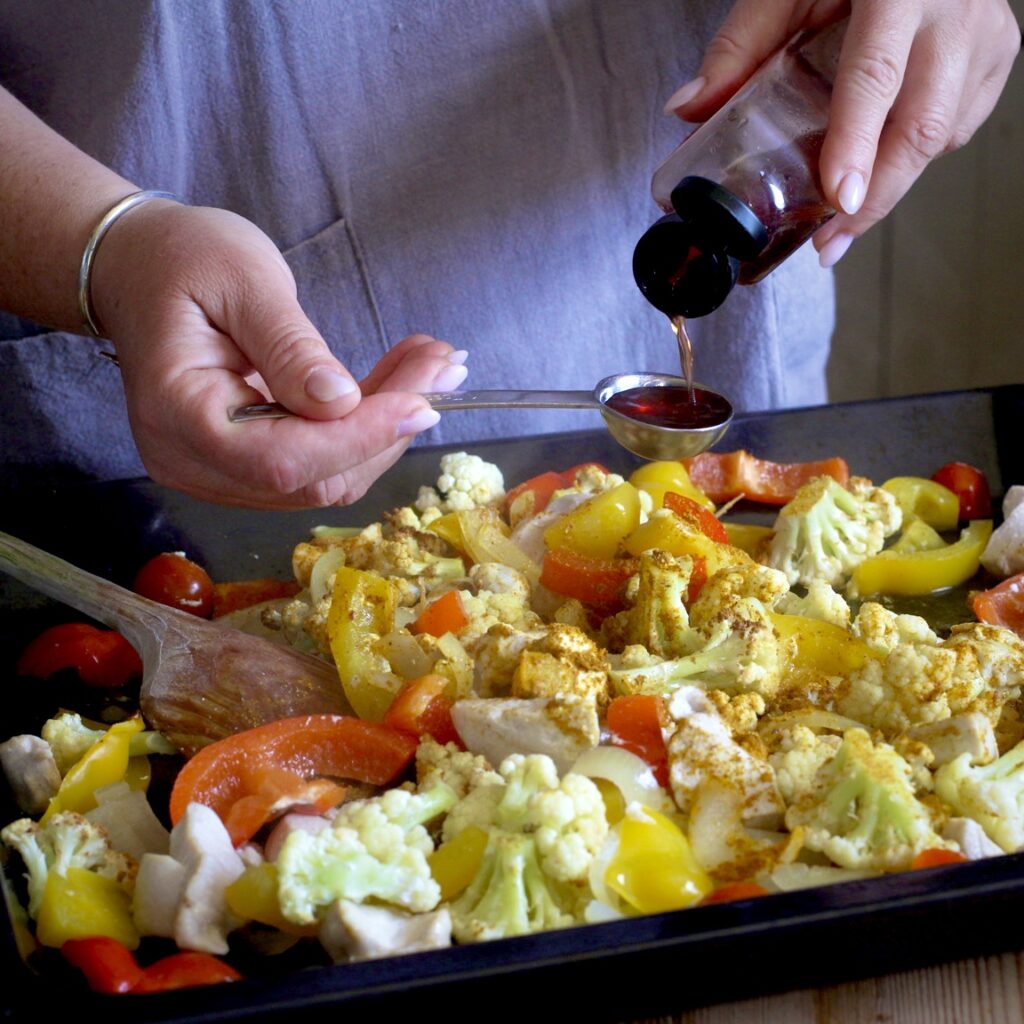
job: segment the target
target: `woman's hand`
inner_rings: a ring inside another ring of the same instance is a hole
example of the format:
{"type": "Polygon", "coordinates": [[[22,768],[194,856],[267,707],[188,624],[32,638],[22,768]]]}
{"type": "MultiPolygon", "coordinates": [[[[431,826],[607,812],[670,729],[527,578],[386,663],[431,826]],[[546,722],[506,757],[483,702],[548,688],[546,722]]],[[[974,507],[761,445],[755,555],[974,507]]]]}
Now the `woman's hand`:
{"type": "Polygon", "coordinates": [[[725,102],[762,62],[800,29],[827,24],[851,12],[832,98],[829,127],[820,158],[821,179],[827,199],[840,212],[813,236],[823,266],[836,264],[852,242],[892,209],[933,158],[964,145],[992,111],[1020,47],[1020,30],[1006,0],[777,0],[737,0],[709,48],[696,78],[671,97],[666,107],[688,121],[703,121],[725,102]]]}
{"type": "Polygon", "coordinates": [[[154,480],[208,501],[265,508],[296,508],[352,503],[399,457],[415,434],[435,424],[439,417],[416,392],[454,390],[465,378],[464,353],[454,353],[452,346],[424,335],[410,336],[388,353],[360,386],[337,360],[299,307],[293,275],[275,245],[249,221],[223,210],[181,206],[169,201],[151,201],[126,215],[112,227],[96,254],[92,284],[93,303],[105,332],[114,342],[122,369],[131,426],[144,463],[154,480]],[[234,424],[228,421],[228,408],[269,399],[283,403],[296,417],[234,424]]]}

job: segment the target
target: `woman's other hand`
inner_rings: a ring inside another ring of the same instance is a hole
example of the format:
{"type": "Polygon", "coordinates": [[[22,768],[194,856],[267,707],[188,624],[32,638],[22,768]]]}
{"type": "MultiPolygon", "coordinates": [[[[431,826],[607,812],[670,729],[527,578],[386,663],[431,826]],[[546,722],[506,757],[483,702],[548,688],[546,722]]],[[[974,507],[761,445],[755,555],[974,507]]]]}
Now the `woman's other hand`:
{"type": "Polygon", "coordinates": [[[831,266],[841,258],[853,240],[887,215],[933,158],[964,145],[991,112],[1005,84],[1020,46],[1020,30],[1006,0],[778,0],[738,0],[708,48],[698,75],[671,98],[665,107],[688,121],[703,121],[719,108],[771,53],[801,29],[829,23],[851,13],[831,102],[830,124],[820,158],[821,177],[826,196],[839,213],[813,236],[823,266],[831,266]]]}
{"type": "Polygon", "coordinates": [[[273,243],[254,224],[224,210],[181,206],[170,201],[150,201],[114,224],[96,254],[92,283],[93,302],[105,333],[114,342],[123,374],[131,426],[144,463],[153,479],[207,501],[267,508],[299,508],[351,503],[401,455],[415,434],[437,423],[438,416],[417,393],[455,389],[465,379],[464,354],[426,335],[411,335],[390,351],[360,385],[338,361],[299,307],[292,273],[273,243]],[[229,423],[229,408],[272,398],[297,415],[285,419],[229,423]]]}

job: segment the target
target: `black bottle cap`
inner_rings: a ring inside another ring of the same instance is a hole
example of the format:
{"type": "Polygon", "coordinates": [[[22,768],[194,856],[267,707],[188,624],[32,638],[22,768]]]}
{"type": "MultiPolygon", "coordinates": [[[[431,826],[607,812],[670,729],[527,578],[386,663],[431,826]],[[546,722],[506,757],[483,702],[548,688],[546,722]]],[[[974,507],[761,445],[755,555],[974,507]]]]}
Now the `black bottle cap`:
{"type": "Polygon", "coordinates": [[[698,247],[693,228],[676,214],[670,214],[655,222],[639,240],[634,251],[633,270],[636,283],[647,300],[658,309],[670,317],[682,316],[689,318],[704,316],[716,309],[725,300],[735,283],[739,272],[740,261],[723,250],[698,247]]]}
{"type": "Polygon", "coordinates": [[[673,208],[683,221],[691,225],[697,244],[703,247],[724,249],[728,254],[744,261],[754,260],[765,247],[769,239],[768,229],[750,207],[732,192],[711,180],[695,176],[689,176],[682,179],[670,196],[673,208]]]}
{"type": "Polygon", "coordinates": [[[672,191],[671,200],[676,212],[659,219],[641,238],[634,251],[633,265],[634,277],[641,291],[651,304],[669,316],[699,317],[708,314],[722,304],[735,284],[741,262],[755,259],[768,242],[768,230],[758,216],[736,195],[709,179],[689,175],[672,191]]]}

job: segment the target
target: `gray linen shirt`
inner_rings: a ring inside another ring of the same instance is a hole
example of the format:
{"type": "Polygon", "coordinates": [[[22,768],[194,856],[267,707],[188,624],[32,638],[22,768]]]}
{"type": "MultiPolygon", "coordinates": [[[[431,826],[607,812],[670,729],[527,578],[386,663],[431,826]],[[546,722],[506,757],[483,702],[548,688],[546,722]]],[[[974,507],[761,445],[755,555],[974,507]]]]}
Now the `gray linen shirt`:
{"type": "MultiPolygon", "coordinates": [[[[658,212],[648,191],[651,171],[685,135],[685,127],[661,111],[665,99],[692,74],[727,5],[708,0],[365,0],[0,0],[0,81],[60,133],[142,187],[168,189],[192,203],[226,207],[253,220],[280,246],[295,274],[303,307],[357,377],[404,335],[422,330],[469,350],[472,387],[589,387],[609,372],[677,369],[676,346],[667,321],[643,300],[631,279],[631,249],[658,212]]],[[[90,341],[0,314],[0,484],[40,480],[117,478],[145,473],[127,426],[119,374],[90,341]]],[[[807,246],[761,284],[737,289],[719,311],[693,324],[698,379],[727,393],[742,410],[824,402],[824,369],[833,322],[832,282],[807,246]]],[[[591,412],[449,413],[420,441],[434,443],[597,426],[591,412]]]]}

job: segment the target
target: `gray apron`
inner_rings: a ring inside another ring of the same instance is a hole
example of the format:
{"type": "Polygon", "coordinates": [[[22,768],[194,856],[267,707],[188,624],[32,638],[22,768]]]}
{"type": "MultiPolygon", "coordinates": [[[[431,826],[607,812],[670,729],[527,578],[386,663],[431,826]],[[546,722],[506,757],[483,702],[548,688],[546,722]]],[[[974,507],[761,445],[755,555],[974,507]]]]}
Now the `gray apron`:
{"type": "MultiPolygon", "coordinates": [[[[274,2],[232,0],[0,0],[0,81],[65,137],[142,187],[170,190],[191,203],[227,207],[261,226],[287,255],[306,312],[358,378],[402,337],[420,330],[469,350],[470,386],[586,388],[613,371],[677,369],[675,341],[666,320],[639,296],[630,269],[634,241],[659,214],[648,192],[652,168],[683,138],[685,127],[660,111],[665,99],[690,76],[728,4],[704,0],[285,0],[274,2]]],[[[145,472],[130,436],[117,368],[98,356],[95,342],[0,315],[0,483],[131,477],[145,472]]],[[[721,310],[693,324],[698,380],[726,392],[742,410],[824,402],[824,370],[833,322],[832,282],[807,246],[760,285],[736,289],[721,310]]],[[[448,413],[421,444],[592,427],[600,422],[592,412],[448,413]]]]}

